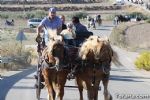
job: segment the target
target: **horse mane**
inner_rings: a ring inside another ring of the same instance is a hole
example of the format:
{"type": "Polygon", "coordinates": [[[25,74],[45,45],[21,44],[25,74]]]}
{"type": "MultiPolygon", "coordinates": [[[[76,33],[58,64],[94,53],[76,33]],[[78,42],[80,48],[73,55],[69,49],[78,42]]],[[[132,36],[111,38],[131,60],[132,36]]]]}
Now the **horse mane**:
{"type": "Polygon", "coordinates": [[[92,50],[93,55],[94,53],[94,57],[95,61],[97,59],[101,61],[107,61],[105,60],[110,61],[112,60],[113,61],[115,65],[121,65],[121,64],[118,59],[119,59],[117,54],[112,48],[110,44],[110,42],[108,38],[108,37],[91,36],[90,36],[82,45],[79,51],[79,57],[83,60],[84,60],[88,59],[88,55],[92,50]]]}
{"type": "Polygon", "coordinates": [[[55,29],[47,29],[47,31],[49,35],[50,38],[55,38],[57,35],[57,30],[55,29]]]}
{"type": "Polygon", "coordinates": [[[59,44],[64,45],[64,43],[62,39],[58,39],[62,36],[58,36],[58,38],[49,39],[51,40],[47,43],[47,47],[43,50],[42,55],[42,57],[44,57],[48,55],[52,55],[52,51],[54,47],[54,46],[59,44]]]}
{"type": "Polygon", "coordinates": [[[104,39],[99,37],[100,36],[90,36],[82,45],[79,51],[79,58],[80,56],[83,60],[87,59],[87,54],[92,51],[94,54],[95,59],[101,59],[99,57],[101,50],[102,46],[105,44],[109,43],[110,42],[106,42],[108,41],[104,39]]]}

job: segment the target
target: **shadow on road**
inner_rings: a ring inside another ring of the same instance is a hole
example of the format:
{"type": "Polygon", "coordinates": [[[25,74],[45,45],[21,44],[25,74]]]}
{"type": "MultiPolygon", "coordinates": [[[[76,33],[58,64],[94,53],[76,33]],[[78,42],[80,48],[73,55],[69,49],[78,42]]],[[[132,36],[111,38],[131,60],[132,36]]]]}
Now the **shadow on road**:
{"type": "MultiPolygon", "coordinates": [[[[23,70],[25,71],[16,74],[9,77],[4,78],[1,82],[0,80],[0,100],[5,100],[6,96],[8,92],[13,86],[16,82],[28,75],[34,72],[35,72],[36,68],[30,68],[32,69],[23,70]]],[[[24,88],[28,88],[26,87],[21,87],[24,88]]]]}
{"type": "Polygon", "coordinates": [[[118,81],[122,81],[135,82],[145,82],[140,80],[141,79],[150,79],[150,78],[143,77],[129,76],[121,76],[115,75],[111,75],[110,80],[118,81]]]}
{"type": "Polygon", "coordinates": [[[110,29],[106,29],[101,28],[97,29],[94,30],[101,30],[106,31],[110,31],[110,29]]]}
{"type": "Polygon", "coordinates": [[[101,27],[115,27],[112,25],[104,25],[101,27]]]}

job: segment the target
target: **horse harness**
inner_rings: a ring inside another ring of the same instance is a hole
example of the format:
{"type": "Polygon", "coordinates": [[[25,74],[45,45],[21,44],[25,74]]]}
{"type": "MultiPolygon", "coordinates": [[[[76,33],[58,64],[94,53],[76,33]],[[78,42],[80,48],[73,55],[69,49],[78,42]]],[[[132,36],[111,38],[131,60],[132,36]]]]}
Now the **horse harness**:
{"type": "Polygon", "coordinates": [[[95,62],[91,62],[87,60],[81,60],[81,67],[83,71],[86,67],[92,68],[96,70],[102,70],[105,74],[109,74],[110,69],[111,70],[110,66],[110,62],[107,61],[97,60],[95,62]]]}
{"type": "Polygon", "coordinates": [[[78,50],[79,49],[75,47],[71,47],[65,46],[64,49],[64,58],[61,65],[56,65],[49,62],[49,58],[47,56],[46,58],[44,57],[39,58],[43,60],[41,60],[42,68],[44,68],[55,69],[56,71],[67,70],[71,70],[73,67],[75,63],[74,62],[77,55],[78,50]]]}

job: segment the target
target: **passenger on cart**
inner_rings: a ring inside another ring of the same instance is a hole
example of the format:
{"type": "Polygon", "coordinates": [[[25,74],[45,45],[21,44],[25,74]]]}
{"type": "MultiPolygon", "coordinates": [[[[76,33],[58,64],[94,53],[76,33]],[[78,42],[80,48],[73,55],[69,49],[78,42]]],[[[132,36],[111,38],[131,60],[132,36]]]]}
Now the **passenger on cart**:
{"type": "Polygon", "coordinates": [[[85,39],[89,37],[91,35],[93,35],[93,33],[88,31],[86,27],[85,25],[84,27],[84,25],[80,23],[79,17],[73,17],[72,20],[72,22],[75,28],[76,37],[75,42],[76,40],[76,46],[78,47],[83,43],[85,39]]]}
{"type": "Polygon", "coordinates": [[[67,29],[64,30],[59,34],[63,36],[65,43],[65,44],[69,45],[76,46],[75,40],[74,39],[76,38],[76,34],[74,29],[73,28],[73,24],[71,23],[67,23],[67,29]]]}

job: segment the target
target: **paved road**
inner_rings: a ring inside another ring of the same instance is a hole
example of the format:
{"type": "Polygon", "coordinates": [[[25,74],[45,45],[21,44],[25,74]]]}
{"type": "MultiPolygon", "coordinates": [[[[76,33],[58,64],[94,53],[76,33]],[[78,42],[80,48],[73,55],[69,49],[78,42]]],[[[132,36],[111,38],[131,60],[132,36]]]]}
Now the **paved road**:
{"type": "MultiPolygon", "coordinates": [[[[137,54],[135,53],[127,52],[116,47],[114,47],[114,51],[115,50],[118,52],[119,58],[123,65],[121,66],[114,66],[112,63],[112,68],[109,86],[110,93],[113,95],[113,100],[150,100],[150,75],[149,77],[139,73],[136,71],[132,62],[135,58],[137,54]],[[129,98],[126,97],[128,96],[129,98]],[[124,97],[125,99],[122,98],[124,97]]],[[[35,81],[33,78],[33,76],[35,73],[35,69],[33,68],[34,69],[25,70],[12,76],[6,78],[0,81],[0,100],[36,100],[34,85],[35,81]]],[[[79,100],[79,94],[77,88],[67,88],[66,86],[65,91],[64,100],[79,100]]],[[[105,23],[101,26],[101,27],[96,30],[93,30],[93,32],[97,35],[103,36],[107,35],[107,37],[110,33],[113,27],[111,24],[105,23]]],[[[41,95],[41,100],[47,100],[46,97],[47,97],[47,93],[46,89],[43,89],[41,95]]],[[[99,91],[99,99],[97,100],[104,100],[102,94],[103,96],[103,88],[102,86],[102,91],[99,91]]],[[[68,80],[66,85],[75,85],[74,79],[70,81],[69,82],[68,80]]],[[[84,91],[84,96],[85,100],[87,100],[86,91],[84,91]]]]}

